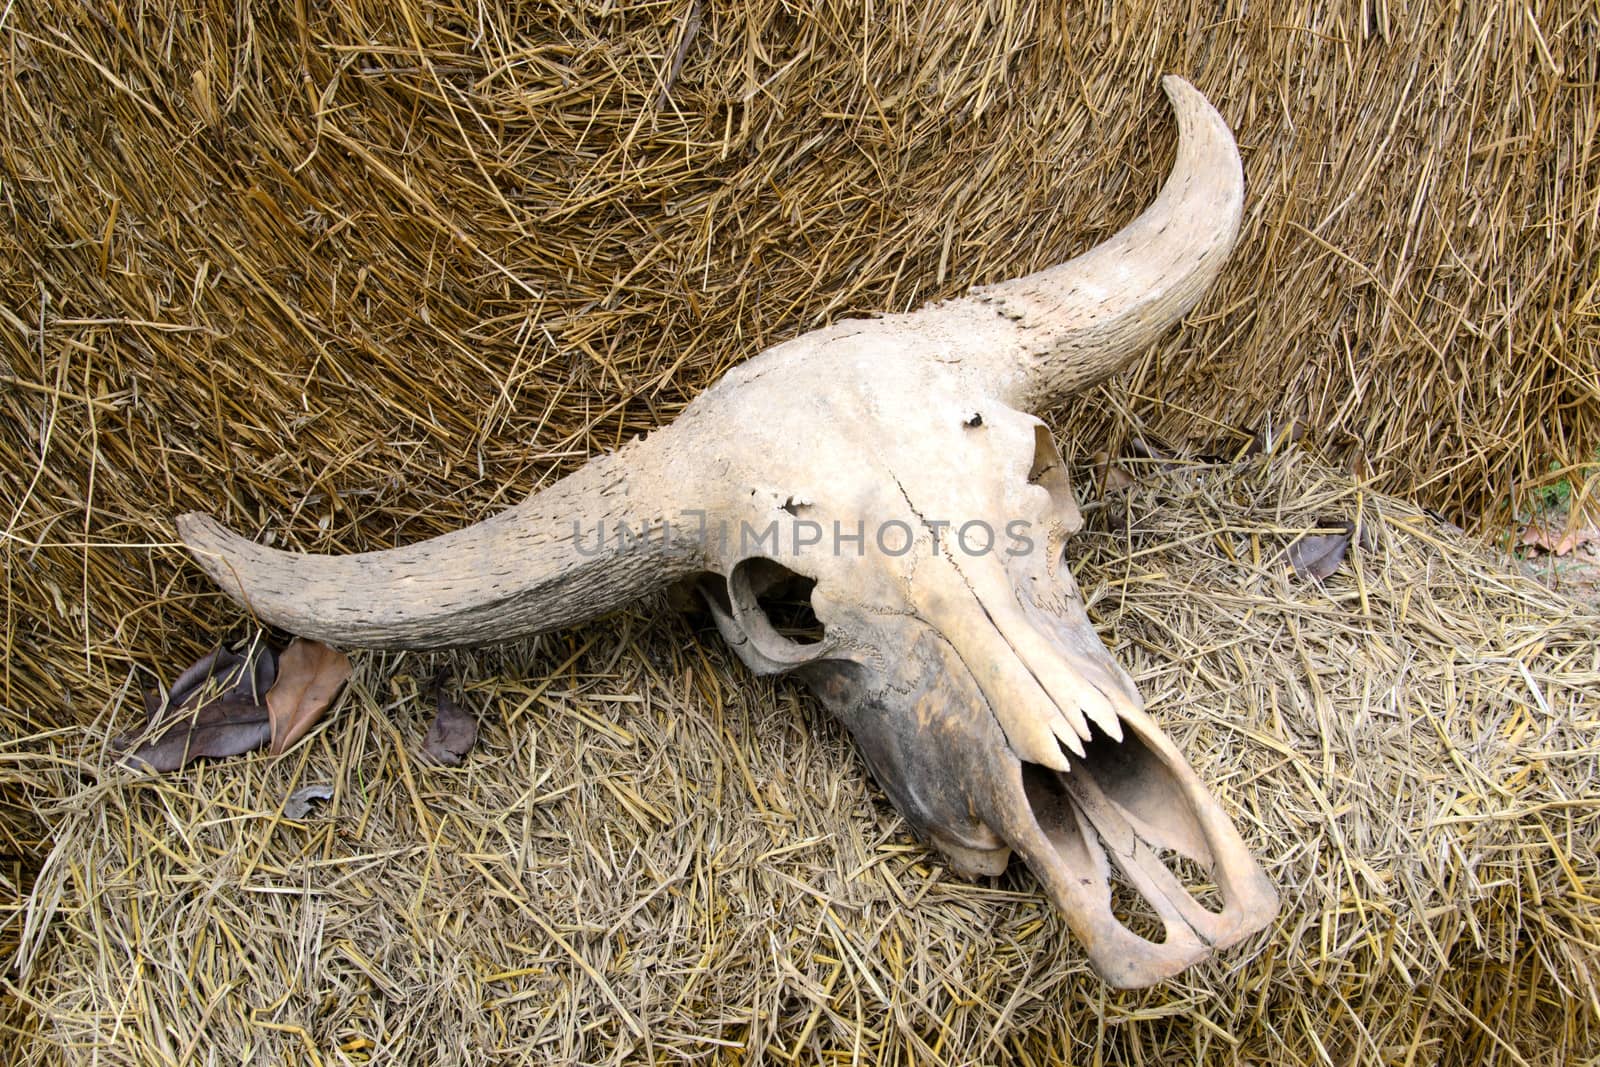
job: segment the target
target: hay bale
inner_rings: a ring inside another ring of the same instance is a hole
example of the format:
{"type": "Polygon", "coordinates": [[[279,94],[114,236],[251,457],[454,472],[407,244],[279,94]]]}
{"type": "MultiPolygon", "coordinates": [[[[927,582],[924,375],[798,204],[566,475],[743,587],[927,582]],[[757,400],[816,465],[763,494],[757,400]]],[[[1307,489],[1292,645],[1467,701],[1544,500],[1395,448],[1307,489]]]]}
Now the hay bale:
{"type": "Polygon", "coordinates": [[[987,1063],[991,1062],[1578,1063],[1599,1051],[1600,796],[1593,739],[1600,699],[1599,619],[1485,560],[1434,520],[1292,453],[1275,460],[1147,473],[1128,497],[1096,507],[1076,567],[1117,657],[1132,667],[1157,716],[1227,807],[1285,896],[1280,922],[1253,942],[1152,991],[1114,994],[1091,975],[1061,921],[1024,870],[975,884],[954,877],[914,841],[866,777],[845,735],[792,686],[744,680],[721,646],[683,625],[638,617],[453,659],[487,722],[481,746],[459,770],[423,767],[415,754],[432,710],[417,691],[439,660],[419,655],[363,655],[345,712],[282,760],[259,756],[146,779],[110,767],[104,723],[56,738],[39,762],[55,844],[30,912],[19,987],[46,1037],[23,1062],[213,1062],[390,1059],[461,1065],[503,1056],[586,1063],[685,1058],[753,1062],[987,1063]],[[1322,587],[1291,578],[1282,553],[1292,537],[1330,515],[1360,516],[1370,543],[1322,587]],[[333,786],[332,802],[301,823],[282,818],[284,797],[305,783],[333,786]]]}

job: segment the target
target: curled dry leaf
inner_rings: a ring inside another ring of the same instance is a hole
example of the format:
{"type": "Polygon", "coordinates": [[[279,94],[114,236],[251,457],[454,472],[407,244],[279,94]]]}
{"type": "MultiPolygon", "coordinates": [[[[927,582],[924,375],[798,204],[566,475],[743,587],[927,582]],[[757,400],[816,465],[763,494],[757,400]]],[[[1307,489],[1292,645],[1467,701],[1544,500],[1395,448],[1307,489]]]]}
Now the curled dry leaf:
{"type": "Polygon", "coordinates": [[[1128,489],[1137,484],[1136,479],[1123,468],[1112,460],[1108,452],[1101,450],[1094,453],[1092,458],[1103,493],[1117,492],[1128,489]]]}
{"type": "Polygon", "coordinates": [[[1288,547],[1287,557],[1297,576],[1322,580],[1332,575],[1343,562],[1356,531],[1355,522],[1320,522],[1321,526],[1336,532],[1304,535],[1288,547]]]}
{"type": "Polygon", "coordinates": [[[203,696],[207,685],[213,686],[213,691],[240,698],[259,702],[273,683],[276,670],[276,654],[263,643],[256,642],[243,655],[218,647],[180,674],[169,691],[168,706],[181,707],[203,696]]]}
{"type": "Polygon", "coordinates": [[[447,694],[441,680],[435,680],[436,715],[423,742],[419,757],[423,762],[447,766],[458,766],[477,738],[478,726],[476,718],[447,694]]]}
{"type": "Polygon", "coordinates": [[[275,756],[285,751],[305,734],[331,704],[352,673],[348,656],[324,644],[297,638],[279,656],[277,682],[266,696],[271,726],[271,751],[275,756]]]}
{"type": "Polygon", "coordinates": [[[334,791],[330,785],[317,784],[304,786],[292,792],[285,801],[283,813],[286,818],[293,820],[303,819],[309,814],[313,802],[331,800],[334,791]]]}
{"type": "Polygon", "coordinates": [[[1565,556],[1587,543],[1600,543],[1600,516],[1588,509],[1572,514],[1552,515],[1531,523],[1522,534],[1520,544],[1525,547],[1533,547],[1557,556],[1565,556]]]}
{"type": "Polygon", "coordinates": [[[165,701],[154,691],[145,693],[146,727],[113,739],[113,747],[124,751],[142,736],[151,737],[127,756],[128,763],[158,772],[176,771],[198,758],[235,756],[261,747],[269,738],[268,715],[263,696],[275,684],[276,656],[264,643],[254,642],[243,655],[218,647],[183,671],[173,683],[165,701]]]}

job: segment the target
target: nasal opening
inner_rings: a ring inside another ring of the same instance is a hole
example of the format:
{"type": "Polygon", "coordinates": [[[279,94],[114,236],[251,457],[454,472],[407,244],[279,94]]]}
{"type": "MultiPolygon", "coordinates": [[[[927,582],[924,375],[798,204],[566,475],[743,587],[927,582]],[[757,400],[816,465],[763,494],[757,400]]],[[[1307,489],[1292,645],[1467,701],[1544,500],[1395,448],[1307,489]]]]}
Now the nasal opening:
{"type": "Polygon", "coordinates": [[[1093,722],[1083,757],[1071,757],[1071,772],[1090,777],[1107,800],[1123,814],[1135,831],[1155,848],[1180,855],[1196,864],[1209,865],[1212,859],[1204,834],[1189,799],[1171,769],[1134,729],[1124,729],[1122,740],[1110,737],[1093,722]]]}

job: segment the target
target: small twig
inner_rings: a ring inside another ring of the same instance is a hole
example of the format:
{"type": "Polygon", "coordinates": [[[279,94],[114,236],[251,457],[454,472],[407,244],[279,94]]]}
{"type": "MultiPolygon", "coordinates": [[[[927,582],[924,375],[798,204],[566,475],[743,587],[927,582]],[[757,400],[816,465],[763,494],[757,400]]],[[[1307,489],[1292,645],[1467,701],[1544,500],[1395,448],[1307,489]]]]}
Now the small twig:
{"type": "Polygon", "coordinates": [[[664,109],[669,100],[670,94],[680,71],[688,49],[700,27],[702,17],[700,0],[693,0],[684,20],[684,26],[670,66],[655,105],[657,111],[664,109]]]}

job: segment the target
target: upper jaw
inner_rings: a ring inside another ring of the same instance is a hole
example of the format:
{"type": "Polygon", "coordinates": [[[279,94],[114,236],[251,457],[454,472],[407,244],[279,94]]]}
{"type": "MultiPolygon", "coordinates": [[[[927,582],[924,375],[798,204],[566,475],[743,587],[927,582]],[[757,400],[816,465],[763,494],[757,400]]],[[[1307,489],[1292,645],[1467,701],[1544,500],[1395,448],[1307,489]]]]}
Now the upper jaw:
{"type": "MultiPolygon", "coordinates": [[[[1143,987],[1167,978],[1267,925],[1277,913],[1277,895],[1230,820],[1178,750],[1149,715],[1130,677],[1116,665],[1076,601],[1068,611],[1044,611],[1019,598],[1016,613],[986,612],[1057,709],[1079,702],[1079,745],[1059,745],[1060,763],[1031,759],[1010,740],[974,765],[973,796],[988,801],[982,817],[1035,872],[1083,945],[1096,972],[1115,987],[1143,987]],[[1113,872],[1151,914],[1138,931],[1120,914],[1111,889],[1113,872]],[[1213,891],[1221,906],[1209,908],[1196,893],[1213,891]],[[1186,884],[1179,871],[1203,872],[1186,884]]],[[[983,692],[990,704],[1011,694],[983,692]]],[[[1013,715],[997,714],[1003,725],[1017,717],[1013,715]]]]}

